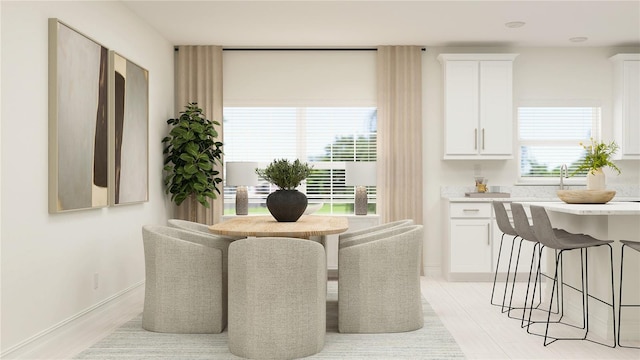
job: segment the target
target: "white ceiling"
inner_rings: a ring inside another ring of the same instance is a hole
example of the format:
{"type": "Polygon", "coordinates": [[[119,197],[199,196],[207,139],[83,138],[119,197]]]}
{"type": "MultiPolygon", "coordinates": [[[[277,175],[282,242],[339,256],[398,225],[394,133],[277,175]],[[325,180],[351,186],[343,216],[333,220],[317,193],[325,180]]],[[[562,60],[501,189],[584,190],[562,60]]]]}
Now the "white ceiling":
{"type": "Polygon", "coordinates": [[[367,47],[382,45],[467,46],[640,46],[640,0],[610,1],[589,1],[583,0],[561,1],[363,1],[157,1],[124,0],[123,3],[153,27],[174,45],[219,45],[230,47],[367,47]],[[505,22],[523,21],[527,24],[520,28],[506,28],[505,22]],[[573,43],[568,40],[573,37],[588,37],[587,42],[573,43]]]}

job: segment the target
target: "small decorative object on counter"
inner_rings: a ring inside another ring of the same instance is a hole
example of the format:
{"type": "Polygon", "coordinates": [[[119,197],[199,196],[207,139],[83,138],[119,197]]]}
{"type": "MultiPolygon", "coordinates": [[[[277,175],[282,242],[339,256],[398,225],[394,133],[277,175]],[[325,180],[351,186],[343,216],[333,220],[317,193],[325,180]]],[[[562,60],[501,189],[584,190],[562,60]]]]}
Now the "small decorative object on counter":
{"type": "Polygon", "coordinates": [[[606,178],[602,168],[607,167],[613,168],[619,174],[621,173],[620,169],[611,161],[611,159],[618,149],[618,145],[613,141],[608,144],[602,142],[598,142],[591,138],[591,143],[588,145],[580,144],[586,152],[584,159],[577,169],[572,174],[572,176],[585,170],[587,170],[586,178],[587,182],[587,190],[604,190],[606,186],[606,178]]]}
{"type": "Polygon", "coordinates": [[[483,177],[476,177],[475,180],[476,189],[478,193],[484,193],[487,191],[487,187],[488,179],[487,179],[483,177]]]}

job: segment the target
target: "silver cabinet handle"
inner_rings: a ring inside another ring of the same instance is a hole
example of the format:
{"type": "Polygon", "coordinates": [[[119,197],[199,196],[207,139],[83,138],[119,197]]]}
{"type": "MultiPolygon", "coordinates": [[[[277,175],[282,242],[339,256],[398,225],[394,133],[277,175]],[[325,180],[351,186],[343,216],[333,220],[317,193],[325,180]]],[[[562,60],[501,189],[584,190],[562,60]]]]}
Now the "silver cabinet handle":
{"type": "Polygon", "coordinates": [[[487,227],[487,245],[490,246],[490,228],[488,224],[487,227]]]}
{"type": "Polygon", "coordinates": [[[464,212],[476,212],[480,211],[480,209],[463,209],[464,212]]]}
{"type": "Polygon", "coordinates": [[[485,148],[485,130],[483,127],[482,132],[482,150],[486,149],[485,148]]]}
{"type": "Polygon", "coordinates": [[[476,127],[474,130],[474,149],[477,150],[478,146],[478,130],[476,127]]]}

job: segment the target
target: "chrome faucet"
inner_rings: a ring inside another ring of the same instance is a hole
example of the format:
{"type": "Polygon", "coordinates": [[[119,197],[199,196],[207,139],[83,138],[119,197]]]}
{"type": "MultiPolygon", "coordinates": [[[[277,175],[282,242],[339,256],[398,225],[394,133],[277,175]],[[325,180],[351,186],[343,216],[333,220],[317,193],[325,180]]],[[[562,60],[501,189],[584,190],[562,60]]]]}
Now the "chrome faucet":
{"type": "Polygon", "coordinates": [[[568,178],[568,168],[566,164],[563,164],[560,169],[560,190],[562,190],[564,189],[564,185],[563,178],[567,178],[568,178]],[[564,177],[563,176],[563,169],[564,171],[564,177]]]}

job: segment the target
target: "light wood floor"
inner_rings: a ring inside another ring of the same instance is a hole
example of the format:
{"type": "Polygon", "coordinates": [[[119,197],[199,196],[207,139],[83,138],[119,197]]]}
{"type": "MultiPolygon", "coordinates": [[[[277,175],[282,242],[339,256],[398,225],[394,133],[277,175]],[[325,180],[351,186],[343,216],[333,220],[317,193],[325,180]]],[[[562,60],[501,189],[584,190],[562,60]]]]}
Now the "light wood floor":
{"type": "MultiPolygon", "coordinates": [[[[520,328],[518,320],[510,319],[495,306],[489,305],[492,283],[447,282],[439,278],[423,278],[421,282],[422,292],[442,321],[458,343],[467,358],[472,359],[634,359],[640,359],[640,350],[621,348],[612,349],[585,341],[558,341],[546,347],[542,345],[542,338],[527,334],[525,330],[520,328]]],[[[88,319],[73,333],[63,332],[32,351],[7,358],[30,359],[69,359],[90,346],[142,311],[144,292],[142,287],[124,298],[125,306],[115,312],[102,308],[102,312],[109,313],[108,318],[96,316],[97,320],[88,319]]]]}
{"type": "Polygon", "coordinates": [[[423,278],[421,286],[423,294],[457,342],[468,359],[474,359],[636,359],[640,359],[640,350],[617,347],[613,349],[586,341],[557,341],[545,347],[541,337],[528,334],[525,329],[521,329],[519,320],[511,319],[501,312],[499,307],[490,305],[492,283],[447,282],[437,278],[423,278]]]}

